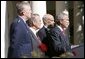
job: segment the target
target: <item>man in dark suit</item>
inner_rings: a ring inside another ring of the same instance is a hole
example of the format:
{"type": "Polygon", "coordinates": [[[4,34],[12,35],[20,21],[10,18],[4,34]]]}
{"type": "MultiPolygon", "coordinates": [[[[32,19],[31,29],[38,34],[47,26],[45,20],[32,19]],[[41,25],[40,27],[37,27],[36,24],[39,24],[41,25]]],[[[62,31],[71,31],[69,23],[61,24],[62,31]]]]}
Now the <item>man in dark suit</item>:
{"type": "Polygon", "coordinates": [[[31,9],[29,3],[25,1],[21,1],[23,2],[19,2],[16,4],[18,15],[15,19],[13,23],[11,24],[10,31],[10,44],[8,52],[8,58],[18,58],[31,57],[32,46],[32,42],[31,39],[29,26],[27,26],[26,22],[30,17],[31,19],[31,9]]]}
{"type": "Polygon", "coordinates": [[[56,20],[55,18],[55,26],[50,32],[51,37],[53,41],[52,44],[53,42],[54,52],[55,50],[54,56],[63,57],[67,57],[68,54],[68,56],[72,56],[74,55],[70,52],[72,52],[71,49],[70,43],[68,38],[66,34],[64,33],[67,28],[68,28],[69,24],[69,20],[68,15],[64,13],[60,13],[57,18],[56,20]]]}
{"type": "Polygon", "coordinates": [[[47,47],[48,49],[45,53],[45,54],[47,58],[49,56],[50,57],[53,54],[51,52],[53,52],[53,50],[52,47],[50,47],[52,44],[51,44],[52,40],[51,41],[50,32],[49,32],[51,28],[54,26],[54,17],[51,14],[47,14],[43,16],[43,23],[44,23],[44,26],[40,29],[37,34],[40,37],[41,40],[44,44],[46,44],[47,47]],[[50,53],[51,53],[51,54],[50,53]],[[50,56],[49,56],[50,55],[50,56]]]}
{"type": "Polygon", "coordinates": [[[47,14],[43,16],[43,23],[44,23],[43,27],[39,30],[37,34],[38,34],[38,35],[41,39],[42,41],[46,36],[46,30],[49,31],[52,26],[53,28],[54,24],[54,18],[51,14],[47,14]]]}

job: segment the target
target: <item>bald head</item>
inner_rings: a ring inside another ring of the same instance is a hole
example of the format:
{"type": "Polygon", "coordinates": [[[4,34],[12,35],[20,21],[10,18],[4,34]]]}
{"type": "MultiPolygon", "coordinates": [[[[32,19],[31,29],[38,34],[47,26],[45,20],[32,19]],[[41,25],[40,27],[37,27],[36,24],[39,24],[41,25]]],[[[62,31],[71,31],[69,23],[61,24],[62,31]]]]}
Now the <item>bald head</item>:
{"type": "Polygon", "coordinates": [[[54,23],[54,17],[50,14],[45,14],[43,17],[43,19],[44,25],[49,26],[49,25],[53,25],[54,23]]]}
{"type": "Polygon", "coordinates": [[[43,20],[51,19],[55,18],[50,14],[45,14],[43,18],[43,20]]]}

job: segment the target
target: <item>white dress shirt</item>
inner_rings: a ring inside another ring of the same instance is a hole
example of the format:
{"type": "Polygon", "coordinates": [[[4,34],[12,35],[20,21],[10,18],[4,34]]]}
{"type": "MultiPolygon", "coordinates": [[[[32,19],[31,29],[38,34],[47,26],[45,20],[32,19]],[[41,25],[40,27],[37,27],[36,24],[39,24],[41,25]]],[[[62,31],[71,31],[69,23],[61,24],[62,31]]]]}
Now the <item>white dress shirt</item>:
{"type": "Polygon", "coordinates": [[[30,28],[32,32],[33,32],[36,37],[37,35],[36,36],[37,31],[38,30],[36,30],[31,27],[30,28]]]}
{"type": "Polygon", "coordinates": [[[30,28],[32,32],[33,32],[37,39],[36,39],[39,44],[41,44],[40,38],[39,37],[38,38],[36,34],[38,30],[36,30],[31,27],[30,28]]]}

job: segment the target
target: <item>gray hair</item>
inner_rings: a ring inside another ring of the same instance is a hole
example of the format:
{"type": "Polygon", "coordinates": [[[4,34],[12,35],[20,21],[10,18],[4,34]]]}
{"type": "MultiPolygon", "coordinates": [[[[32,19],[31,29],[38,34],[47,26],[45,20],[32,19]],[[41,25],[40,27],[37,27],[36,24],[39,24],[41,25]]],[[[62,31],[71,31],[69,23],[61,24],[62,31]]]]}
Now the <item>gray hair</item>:
{"type": "Polygon", "coordinates": [[[57,17],[56,15],[55,24],[60,25],[60,20],[65,20],[63,18],[64,16],[68,16],[68,15],[64,13],[60,13],[57,17]]]}
{"type": "Polygon", "coordinates": [[[24,10],[24,5],[30,6],[30,4],[26,1],[20,1],[22,2],[18,2],[16,5],[17,11],[19,14],[22,13],[23,8],[24,10]]]}
{"type": "Polygon", "coordinates": [[[64,13],[60,13],[57,17],[58,20],[63,20],[64,15],[65,16],[69,16],[68,15],[64,13]]]}
{"type": "Polygon", "coordinates": [[[36,17],[41,15],[37,14],[32,14],[32,16],[30,20],[28,21],[28,25],[31,26],[33,26],[33,22],[37,22],[37,21],[36,17]]]}
{"type": "Polygon", "coordinates": [[[44,24],[46,24],[45,21],[46,21],[50,18],[48,17],[54,17],[50,14],[45,14],[42,19],[43,19],[44,24]]]}
{"type": "Polygon", "coordinates": [[[46,14],[43,16],[43,20],[47,20],[48,18],[48,16],[53,16],[50,14],[46,14]]]}
{"type": "Polygon", "coordinates": [[[32,16],[31,20],[35,22],[37,21],[36,18],[36,17],[40,15],[38,14],[32,14],[32,16]]]}

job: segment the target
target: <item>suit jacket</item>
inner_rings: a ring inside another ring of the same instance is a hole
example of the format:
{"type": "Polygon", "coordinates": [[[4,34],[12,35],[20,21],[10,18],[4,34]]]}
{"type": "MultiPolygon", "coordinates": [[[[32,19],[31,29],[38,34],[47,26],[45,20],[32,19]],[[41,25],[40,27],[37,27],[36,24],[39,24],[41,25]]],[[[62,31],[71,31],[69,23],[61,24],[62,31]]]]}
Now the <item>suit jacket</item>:
{"type": "Polygon", "coordinates": [[[54,54],[55,56],[59,56],[61,54],[65,52],[65,49],[67,51],[71,51],[71,48],[68,37],[63,34],[60,29],[56,26],[50,31],[50,34],[53,41],[53,46],[55,53],[54,54]]]}
{"type": "Polygon", "coordinates": [[[11,58],[20,58],[20,56],[27,55],[29,57],[31,57],[31,53],[33,49],[32,39],[36,39],[31,36],[33,35],[30,30],[25,23],[20,17],[16,17],[16,18],[12,24],[11,23],[10,32],[10,44],[8,52],[8,57],[11,58]]]}
{"type": "Polygon", "coordinates": [[[37,33],[38,36],[40,37],[41,41],[46,37],[45,27],[43,26],[37,33]]]}
{"type": "Polygon", "coordinates": [[[47,51],[46,53],[45,51],[45,55],[50,57],[53,56],[55,51],[54,50],[53,45],[53,41],[50,35],[50,31],[48,30],[46,30],[48,29],[43,26],[38,32],[37,34],[40,38],[44,44],[46,44],[48,50],[47,51]]]}

